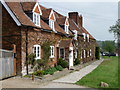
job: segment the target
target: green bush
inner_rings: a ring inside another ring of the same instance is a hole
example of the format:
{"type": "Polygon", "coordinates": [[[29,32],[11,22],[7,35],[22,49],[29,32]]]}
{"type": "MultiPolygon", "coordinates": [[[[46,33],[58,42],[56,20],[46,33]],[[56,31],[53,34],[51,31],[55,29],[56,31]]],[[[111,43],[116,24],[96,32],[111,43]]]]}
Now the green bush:
{"type": "Polygon", "coordinates": [[[61,58],[58,60],[58,65],[60,65],[64,68],[67,68],[69,66],[67,61],[66,61],[61,58]]]}
{"type": "Polygon", "coordinates": [[[44,72],[45,71],[39,70],[41,71],[37,71],[33,73],[34,75],[39,76],[43,76],[44,72]]]}
{"type": "Polygon", "coordinates": [[[46,70],[45,69],[44,75],[51,74],[51,75],[55,73],[54,72],[58,71],[57,70],[55,67],[51,67],[53,68],[50,68],[46,70]]]}
{"type": "Polygon", "coordinates": [[[64,68],[60,65],[59,65],[55,67],[58,71],[62,71],[63,69],[64,68]]]}
{"type": "Polygon", "coordinates": [[[80,61],[77,57],[74,62],[74,65],[76,65],[80,64],[80,61]]]}
{"type": "Polygon", "coordinates": [[[96,47],[96,50],[95,55],[96,59],[98,59],[99,61],[100,57],[100,47],[96,47]]]}

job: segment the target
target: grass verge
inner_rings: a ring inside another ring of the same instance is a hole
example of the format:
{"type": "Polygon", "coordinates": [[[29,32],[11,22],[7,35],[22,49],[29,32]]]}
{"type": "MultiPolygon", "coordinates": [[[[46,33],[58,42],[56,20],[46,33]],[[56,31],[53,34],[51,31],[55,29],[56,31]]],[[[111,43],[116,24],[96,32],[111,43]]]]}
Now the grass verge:
{"type": "Polygon", "coordinates": [[[118,82],[118,57],[109,57],[111,58],[107,57],[103,57],[107,59],[108,60],[103,61],[97,68],[87,75],[77,82],[76,83],[77,85],[81,85],[90,87],[95,88],[101,88],[100,85],[101,80],[102,81],[108,83],[109,84],[109,88],[118,88],[119,87],[118,82]]]}

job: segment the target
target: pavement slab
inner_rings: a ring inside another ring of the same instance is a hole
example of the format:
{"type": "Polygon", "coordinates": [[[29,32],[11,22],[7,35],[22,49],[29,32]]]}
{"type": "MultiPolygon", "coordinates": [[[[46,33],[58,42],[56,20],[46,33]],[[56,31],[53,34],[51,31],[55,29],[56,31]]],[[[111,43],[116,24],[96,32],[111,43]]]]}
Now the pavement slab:
{"type": "Polygon", "coordinates": [[[97,68],[98,65],[102,63],[103,60],[100,60],[96,61],[89,65],[83,68],[78,71],[71,73],[70,74],[58,79],[52,81],[55,82],[60,82],[63,83],[61,82],[66,83],[74,83],[78,81],[83,77],[90,73],[91,72],[96,68],[97,68]]]}

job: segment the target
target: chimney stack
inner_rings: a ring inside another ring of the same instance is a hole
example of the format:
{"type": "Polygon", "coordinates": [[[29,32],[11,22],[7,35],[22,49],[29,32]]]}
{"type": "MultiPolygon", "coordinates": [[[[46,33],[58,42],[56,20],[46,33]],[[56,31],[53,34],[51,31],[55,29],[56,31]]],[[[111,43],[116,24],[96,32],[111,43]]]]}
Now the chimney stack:
{"type": "Polygon", "coordinates": [[[83,19],[82,15],[79,16],[78,12],[69,12],[68,14],[70,19],[71,19],[80,27],[82,27],[83,20],[81,19],[83,19]]]}

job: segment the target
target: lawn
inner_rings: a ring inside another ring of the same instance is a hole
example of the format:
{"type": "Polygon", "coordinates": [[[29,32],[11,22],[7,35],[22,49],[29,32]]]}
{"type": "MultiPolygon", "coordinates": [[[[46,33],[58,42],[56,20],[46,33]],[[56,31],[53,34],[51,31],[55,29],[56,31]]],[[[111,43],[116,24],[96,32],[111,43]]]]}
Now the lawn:
{"type": "Polygon", "coordinates": [[[107,59],[103,61],[97,68],[87,75],[80,80],[81,81],[76,82],[77,85],[81,85],[90,87],[95,88],[102,88],[99,86],[101,81],[105,82],[109,84],[109,88],[118,88],[119,84],[118,86],[118,57],[104,57],[102,58],[107,59]]]}

